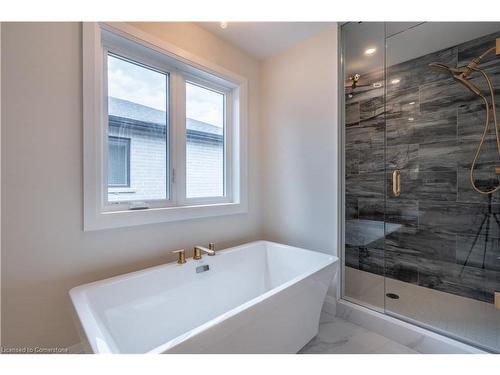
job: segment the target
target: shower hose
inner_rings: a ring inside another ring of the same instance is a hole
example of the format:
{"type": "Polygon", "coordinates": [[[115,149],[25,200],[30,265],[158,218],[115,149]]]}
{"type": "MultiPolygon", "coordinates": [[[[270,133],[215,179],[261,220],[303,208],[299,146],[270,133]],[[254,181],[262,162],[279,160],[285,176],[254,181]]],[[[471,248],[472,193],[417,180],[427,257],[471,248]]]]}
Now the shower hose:
{"type": "MultiPolygon", "coordinates": [[[[486,109],[486,114],[484,130],[478,147],[475,154],[470,170],[470,181],[474,189],[479,193],[488,195],[494,193],[500,189],[500,184],[494,188],[489,190],[481,190],[476,184],[475,179],[475,175],[476,165],[482,148],[487,137],[490,126],[490,108],[488,101],[485,96],[480,93],[478,96],[480,96],[484,102],[486,109]]],[[[488,85],[491,97],[492,105],[493,119],[495,131],[496,139],[496,144],[499,157],[500,159],[500,137],[498,128],[496,110],[494,90],[490,79],[486,73],[481,69],[476,68],[472,68],[472,70],[479,72],[485,79],[488,85]]],[[[497,171],[498,174],[498,168],[497,171]]]]}

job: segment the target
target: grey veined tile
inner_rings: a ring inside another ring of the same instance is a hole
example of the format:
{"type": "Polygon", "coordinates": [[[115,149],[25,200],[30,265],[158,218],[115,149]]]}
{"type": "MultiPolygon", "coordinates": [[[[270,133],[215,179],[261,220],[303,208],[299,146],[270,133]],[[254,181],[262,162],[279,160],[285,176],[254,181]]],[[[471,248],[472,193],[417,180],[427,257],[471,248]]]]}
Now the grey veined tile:
{"type": "Polygon", "coordinates": [[[353,126],[346,128],[345,136],[346,148],[349,147],[359,146],[366,147],[371,147],[372,144],[379,144],[384,142],[384,128],[385,124],[373,120],[369,120],[358,126],[353,126]]]}
{"type": "MultiPolygon", "coordinates": [[[[469,168],[471,165],[475,155],[479,148],[480,140],[472,140],[467,138],[462,140],[458,143],[458,147],[456,151],[456,158],[459,166],[465,168],[469,168]]],[[[477,163],[478,167],[483,165],[486,167],[493,163],[498,163],[500,166],[500,157],[498,153],[497,144],[495,138],[488,138],[483,144],[479,152],[477,163]]]]}
{"type": "Polygon", "coordinates": [[[360,106],[359,102],[354,102],[356,103],[346,105],[345,110],[345,123],[346,127],[351,126],[355,126],[359,125],[360,117],[360,106]]]}
{"type": "Polygon", "coordinates": [[[386,146],[386,153],[387,167],[389,170],[398,169],[403,169],[414,172],[418,172],[419,168],[418,160],[419,150],[419,144],[401,144],[394,146],[386,146]]]}
{"type": "Polygon", "coordinates": [[[494,292],[500,284],[500,272],[476,267],[465,266],[455,263],[430,260],[421,260],[419,266],[419,285],[430,288],[475,299],[489,303],[493,303],[494,292]]]}
{"type": "Polygon", "coordinates": [[[451,170],[427,171],[429,170],[419,171],[418,184],[416,189],[416,193],[419,200],[449,201],[449,204],[453,204],[452,202],[456,201],[457,197],[457,170],[451,170]]]}
{"type": "MultiPolygon", "coordinates": [[[[358,201],[359,213],[359,219],[372,220],[384,221],[385,211],[385,202],[383,198],[375,199],[364,199],[360,198],[358,201]]],[[[383,231],[383,228],[380,229],[383,231]]]]}
{"type": "Polygon", "coordinates": [[[345,152],[345,171],[346,175],[357,174],[359,173],[359,156],[360,158],[359,150],[357,147],[351,146],[350,147],[346,147],[345,152]]]}
{"type": "Polygon", "coordinates": [[[378,117],[382,118],[383,122],[384,110],[385,107],[384,102],[384,96],[378,96],[365,101],[360,102],[359,110],[360,112],[360,121],[369,120],[378,117]]]}
{"type": "Polygon", "coordinates": [[[413,139],[413,143],[417,143],[421,144],[426,143],[431,143],[441,141],[452,141],[457,139],[457,112],[455,108],[452,109],[429,112],[422,113],[415,117],[413,124],[414,130],[413,139]]]}
{"type": "MultiPolygon", "coordinates": [[[[489,208],[488,204],[470,203],[460,203],[450,204],[449,202],[437,201],[419,201],[419,226],[430,230],[453,234],[476,234],[485,216],[490,211],[498,215],[500,214],[500,205],[493,205],[489,208]]],[[[490,235],[494,237],[500,237],[500,226],[492,226],[490,229],[490,235]]]]}
{"type": "Polygon", "coordinates": [[[385,249],[395,254],[404,254],[419,257],[422,259],[429,259],[440,260],[450,262],[455,262],[456,256],[456,235],[436,232],[420,228],[415,233],[408,233],[399,231],[386,235],[385,249]]]}
{"type": "Polygon", "coordinates": [[[419,114],[420,110],[419,87],[411,87],[413,88],[392,91],[391,93],[386,96],[386,118],[393,118],[414,117],[419,114]]]}
{"type": "Polygon", "coordinates": [[[449,78],[439,81],[431,82],[420,87],[420,108],[421,112],[433,112],[445,109],[452,109],[459,105],[463,104],[475,99],[474,94],[467,90],[460,84],[456,82],[453,78],[449,78]]]}
{"type": "Polygon", "coordinates": [[[358,198],[359,197],[346,194],[345,199],[345,212],[346,220],[354,219],[358,219],[358,198]]]}
{"type": "Polygon", "coordinates": [[[377,172],[375,173],[367,173],[356,175],[350,175],[346,176],[345,187],[346,191],[346,195],[355,196],[359,198],[379,198],[383,199],[384,195],[384,172],[377,172]]]}
{"type": "Polygon", "coordinates": [[[421,144],[419,148],[419,170],[423,171],[426,170],[432,170],[436,171],[443,170],[456,170],[457,166],[457,158],[459,147],[456,140],[446,141],[425,144],[421,144]]]}
{"type": "MultiPolygon", "coordinates": [[[[448,77],[448,73],[440,69],[431,68],[429,64],[433,62],[439,62],[447,65],[456,66],[457,60],[457,48],[454,47],[439,51],[387,68],[387,83],[388,81],[387,92],[390,93],[393,91],[405,88],[417,87],[425,84],[429,82],[435,82],[448,77]]],[[[397,53],[395,49],[391,49],[389,44],[386,54],[391,55],[397,53]]]]}
{"type": "Polygon", "coordinates": [[[385,220],[386,224],[400,224],[402,227],[396,232],[408,232],[413,233],[416,231],[418,224],[418,200],[413,200],[400,199],[398,200],[386,200],[385,216],[385,220]]]}
{"type": "Polygon", "coordinates": [[[432,143],[442,141],[452,141],[457,139],[457,114],[455,108],[436,111],[411,114],[399,117],[395,117],[391,118],[386,121],[387,135],[387,141],[388,145],[412,144],[417,144],[432,143]]]}
{"type": "Polygon", "coordinates": [[[457,243],[457,254],[456,259],[458,264],[470,267],[474,267],[494,271],[500,272],[500,238],[488,236],[488,238],[486,235],[489,230],[488,226],[500,225],[492,216],[489,222],[485,222],[481,231],[474,235],[459,235],[457,243]]]}
{"type": "MultiPolygon", "coordinates": [[[[458,136],[460,141],[470,140],[478,142],[482,135],[484,130],[486,117],[485,105],[484,105],[483,101],[479,99],[472,100],[457,107],[457,116],[458,136]]],[[[495,136],[492,118],[490,118],[490,129],[487,139],[494,139],[495,136]]],[[[497,106],[497,116],[500,120],[500,108],[497,106]]]]}
{"type": "Polygon", "coordinates": [[[358,147],[359,156],[359,160],[358,169],[359,173],[379,172],[383,172],[385,167],[385,152],[384,143],[378,143],[373,142],[369,147],[361,146],[358,147]]]}
{"type": "MultiPolygon", "coordinates": [[[[471,182],[470,173],[470,168],[458,167],[458,183],[457,199],[459,202],[470,203],[480,203],[487,204],[491,198],[491,203],[498,205],[500,204],[500,189],[491,194],[481,194],[474,189],[471,182]]],[[[476,186],[484,191],[488,191],[500,186],[500,176],[496,175],[495,170],[496,166],[500,165],[500,161],[497,163],[481,163],[475,168],[473,176],[476,186]]]]}

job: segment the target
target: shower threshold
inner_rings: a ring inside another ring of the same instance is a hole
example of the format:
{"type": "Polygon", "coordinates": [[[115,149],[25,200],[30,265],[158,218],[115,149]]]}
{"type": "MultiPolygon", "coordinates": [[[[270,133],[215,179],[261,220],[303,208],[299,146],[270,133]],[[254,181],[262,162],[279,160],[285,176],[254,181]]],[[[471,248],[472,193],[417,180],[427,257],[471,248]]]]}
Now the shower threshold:
{"type": "Polygon", "coordinates": [[[351,282],[343,301],[355,306],[359,305],[367,310],[385,317],[391,317],[404,323],[463,344],[464,345],[495,353],[500,352],[500,314],[492,304],[439,291],[369,273],[348,267],[346,267],[346,275],[352,280],[364,281],[356,283],[351,282]],[[386,292],[397,295],[399,299],[384,298],[386,292]]]}

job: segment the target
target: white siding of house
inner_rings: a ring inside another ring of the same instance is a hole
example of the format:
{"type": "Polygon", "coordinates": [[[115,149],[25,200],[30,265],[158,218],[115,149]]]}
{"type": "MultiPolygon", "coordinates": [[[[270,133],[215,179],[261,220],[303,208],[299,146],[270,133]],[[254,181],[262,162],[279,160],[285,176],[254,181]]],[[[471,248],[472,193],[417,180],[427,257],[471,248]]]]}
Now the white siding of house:
{"type": "Polygon", "coordinates": [[[111,188],[108,197],[109,201],[149,200],[156,199],[166,199],[166,183],[167,179],[166,152],[166,141],[164,137],[159,134],[123,129],[118,130],[111,126],[109,135],[114,136],[125,137],[131,139],[130,162],[130,188],[111,188]]]}
{"type": "MultiPolygon", "coordinates": [[[[131,162],[130,171],[130,188],[111,188],[108,197],[109,201],[119,201],[165,199],[167,186],[166,163],[166,142],[162,135],[135,130],[111,127],[109,135],[130,138],[131,142],[130,158],[131,162]]],[[[186,188],[188,197],[222,196],[224,192],[223,177],[223,160],[224,156],[222,143],[206,142],[198,140],[188,140],[187,147],[187,169],[190,173],[186,188]]]]}
{"type": "Polygon", "coordinates": [[[224,186],[223,182],[224,176],[224,150],[222,143],[195,141],[188,141],[187,146],[187,154],[186,158],[187,170],[187,176],[186,193],[188,198],[193,197],[204,197],[223,196],[224,192],[224,186]]]}

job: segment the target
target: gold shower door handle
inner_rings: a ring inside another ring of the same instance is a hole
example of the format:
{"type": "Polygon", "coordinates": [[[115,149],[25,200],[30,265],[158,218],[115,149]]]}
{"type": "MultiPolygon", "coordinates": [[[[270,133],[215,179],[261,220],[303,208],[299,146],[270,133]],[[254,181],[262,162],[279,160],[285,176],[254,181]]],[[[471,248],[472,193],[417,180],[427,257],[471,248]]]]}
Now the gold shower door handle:
{"type": "Polygon", "coordinates": [[[399,169],[397,169],[393,171],[392,177],[393,193],[395,197],[399,197],[401,193],[401,173],[399,169]]]}

